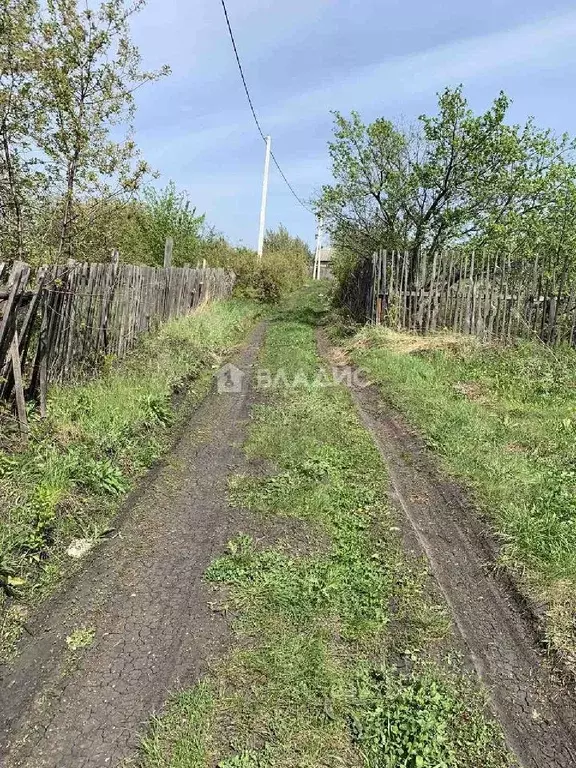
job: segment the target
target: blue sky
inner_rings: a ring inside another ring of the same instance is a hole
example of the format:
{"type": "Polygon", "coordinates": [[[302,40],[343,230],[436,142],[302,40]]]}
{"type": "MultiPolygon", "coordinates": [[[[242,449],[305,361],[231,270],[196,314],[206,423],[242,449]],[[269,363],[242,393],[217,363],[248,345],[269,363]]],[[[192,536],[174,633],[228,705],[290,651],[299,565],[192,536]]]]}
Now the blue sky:
{"type": "MultiPolygon", "coordinates": [[[[367,121],[380,116],[408,121],[433,110],[437,91],[461,82],[474,109],[484,109],[502,88],[514,99],[510,118],[518,122],[533,114],[539,126],[576,134],[576,6],[567,0],[491,0],[471,3],[464,0],[443,0],[442,4],[417,0],[227,0],[227,4],[248,83],[264,131],[272,135],[274,153],[300,196],[309,199],[330,177],[327,143],[331,134],[331,110],[358,110],[367,121]]],[[[160,184],[172,179],[189,193],[194,205],[232,241],[256,247],[264,147],[247,106],[224,22],[220,0],[151,0],[133,24],[133,33],[147,68],[170,64],[172,76],[137,91],[136,138],[147,159],[161,173],[160,184]]],[[[273,167],[271,176],[267,224],[273,227],[280,223],[312,243],[316,226],[313,217],[297,205],[273,167]]]]}

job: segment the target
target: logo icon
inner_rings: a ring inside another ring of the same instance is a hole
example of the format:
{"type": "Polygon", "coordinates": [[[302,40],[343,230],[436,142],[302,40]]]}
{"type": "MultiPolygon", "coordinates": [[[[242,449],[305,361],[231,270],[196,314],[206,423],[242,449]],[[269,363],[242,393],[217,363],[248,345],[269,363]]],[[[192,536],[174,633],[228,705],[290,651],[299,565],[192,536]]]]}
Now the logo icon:
{"type": "Polygon", "coordinates": [[[219,394],[227,394],[240,393],[242,390],[243,381],[245,376],[244,372],[232,364],[228,363],[219,370],[216,377],[217,390],[219,394]]]}

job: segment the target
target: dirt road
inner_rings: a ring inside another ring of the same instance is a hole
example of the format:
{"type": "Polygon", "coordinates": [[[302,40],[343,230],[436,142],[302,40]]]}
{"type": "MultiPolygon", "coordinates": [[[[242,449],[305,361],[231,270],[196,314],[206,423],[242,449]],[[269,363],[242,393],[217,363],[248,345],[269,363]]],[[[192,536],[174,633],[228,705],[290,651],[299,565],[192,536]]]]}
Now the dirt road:
{"type": "MultiPolygon", "coordinates": [[[[57,597],[47,603],[30,628],[33,634],[23,642],[19,658],[2,672],[0,703],[1,763],[8,768],[104,768],[130,764],[152,712],[159,711],[170,693],[180,686],[188,686],[206,673],[210,660],[227,648],[228,624],[210,608],[213,594],[201,577],[212,559],[239,530],[249,532],[259,524],[243,512],[229,507],[226,494],[228,476],[246,468],[242,450],[254,395],[247,385],[240,394],[208,395],[179,439],[169,459],[147,478],[137,495],[130,500],[118,527],[120,534],[93,552],[80,576],[74,577],[57,597]],[[95,629],[94,643],[83,651],[71,651],[65,639],[79,628],[95,629]]],[[[417,542],[450,609],[472,663],[490,691],[494,711],[501,722],[509,744],[525,768],[567,768],[576,766],[576,715],[572,695],[553,680],[537,642],[531,617],[524,611],[512,589],[494,574],[494,546],[478,513],[467,504],[460,490],[440,475],[420,442],[386,405],[374,387],[353,389],[355,403],[367,429],[371,432],[389,468],[393,499],[417,542]]],[[[234,362],[245,372],[254,367],[263,334],[260,326],[234,362]]],[[[319,336],[321,354],[330,354],[325,337],[319,336]]]]}

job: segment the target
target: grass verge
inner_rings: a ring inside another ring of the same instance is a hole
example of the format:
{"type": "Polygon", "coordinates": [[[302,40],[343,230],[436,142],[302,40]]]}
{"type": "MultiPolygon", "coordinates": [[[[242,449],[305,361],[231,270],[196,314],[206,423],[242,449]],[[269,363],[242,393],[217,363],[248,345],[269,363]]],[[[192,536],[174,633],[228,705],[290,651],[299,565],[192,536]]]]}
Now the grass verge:
{"type": "Polygon", "coordinates": [[[562,654],[568,664],[576,671],[576,627],[575,623],[576,561],[576,353],[572,349],[554,350],[526,341],[512,346],[486,345],[469,338],[439,334],[424,338],[377,328],[365,328],[347,344],[355,362],[367,370],[371,378],[378,383],[385,397],[421,430],[431,448],[441,457],[444,467],[471,487],[478,502],[489,512],[501,541],[502,559],[533,597],[547,606],[546,634],[549,643],[562,654]]]}
{"type": "Polygon", "coordinates": [[[28,606],[42,598],[73,565],[74,560],[65,553],[73,540],[83,540],[79,551],[105,535],[120,504],[136,480],[170,445],[174,425],[207,390],[214,370],[226,352],[242,338],[261,310],[255,302],[231,300],[207,305],[194,314],[170,322],[144,340],[133,353],[120,362],[109,365],[103,375],[87,383],[53,387],[49,393],[48,418],[41,421],[32,414],[30,439],[26,445],[5,443],[0,450],[0,507],[3,513],[0,528],[0,656],[9,655],[22,628],[28,606]],[[184,400],[187,407],[177,408],[177,402],[184,400]]]}
{"type": "Polygon", "coordinates": [[[444,609],[429,597],[423,564],[408,562],[403,555],[394,518],[386,507],[387,479],[378,451],[357,417],[348,392],[343,387],[319,387],[312,384],[322,364],[317,356],[313,323],[322,314],[321,295],[305,292],[288,305],[269,328],[260,362],[270,372],[284,371],[279,384],[255,410],[246,451],[258,463],[276,468],[270,475],[234,477],[230,486],[233,503],[250,508],[262,521],[262,540],[239,534],[210,566],[205,577],[215,585],[221,609],[234,612],[235,648],[199,687],[176,696],[164,716],[156,720],[142,747],[143,768],[325,768],[363,766],[370,768],[475,768],[479,765],[494,768],[510,765],[498,728],[486,718],[483,697],[462,672],[460,661],[445,652],[449,625],[444,609]],[[273,536],[265,522],[275,519],[273,536]]]}

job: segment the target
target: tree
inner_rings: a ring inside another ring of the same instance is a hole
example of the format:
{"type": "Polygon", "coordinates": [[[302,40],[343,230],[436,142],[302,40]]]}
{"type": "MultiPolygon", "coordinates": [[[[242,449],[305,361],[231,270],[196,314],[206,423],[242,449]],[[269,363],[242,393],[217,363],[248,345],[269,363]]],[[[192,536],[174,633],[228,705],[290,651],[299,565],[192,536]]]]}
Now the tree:
{"type": "Polygon", "coordinates": [[[134,106],[133,90],[169,72],[166,67],[157,72],[141,71],[139,52],[130,41],[129,21],[144,5],[145,0],[102,0],[98,5],[69,0],[0,0],[0,234],[3,260],[18,257],[33,261],[72,256],[78,257],[87,238],[80,225],[89,229],[93,220],[102,218],[98,208],[113,201],[129,202],[150,169],[139,154],[132,135],[134,106]]]}
{"type": "Polygon", "coordinates": [[[30,221],[29,201],[36,191],[35,184],[38,180],[35,171],[35,160],[31,151],[33,137],[42,127],[42,111],[37,108],[41,97],[34,74],[37,69],[41,54],[37,33],[38,27],[38,6],[35,0],[0,0],[0,230],[2,257],[15,255],[22,260],[26,250],[26,223],[30,221]]]}
{"type": "Polygon", "coordinates": [[[205,215],[197,215],[196,208],[192,207],[187,192],[178,192],[172,180],[164,189],[159,190],[151,186],[145,187],[141,198],[133,207],[131,224],[122,243],[118,246],[123,254],[131,253],[142,262],[152,265],[159,265],[163,263],[164,246],[167,236],[174,238],[173,265],[178,266],[195,263],[202,258],[200,252],[205,220],[205,215]]]}
{"type": "Polygon", "coordinates": [[[46,125],[37,137],[38,146],[47,159],[47,167],[60,197],[57,254],[72,256],[74,213],[78,197],[98,194],[105,198],[136,189],[149,168],[140,157],[131,134],[134,111],[133,91],[167,73],[167,67],[155,73],[141,71],[139,52],[130,41],[128,23],[131,16],[142,8],[145,0],[137,0],[130,6],[123,0],[107,0],[94,9],[88,6],[80,10],[76,0],[47,0],[45,16],[40,25],[43,47],[43,62],[37,73],[43,93],[46,125]],[[112,127],[124,125],[125,137],[119,140],[111,136],[112,127]]]}
{"type": "Polygon", "coordinates": [[[277,230],[267,230],[264,241],[263,257],[261,267],[263,272],[269,273],[271,278],[278,284],[278,295],[295,289],[302,285],[308,274],[312,261],[312,253],[309,247],[301,238],[291,235],[281,223],[277,230]]]}
{"type": "Polygon", "coordinates": [[[540,240],[552,231],[541,223],[563,208],[565,198],[571,198],[576,176],[572,159],[574,144],[566,135],[556,139],[549,131],[538,131],[530,120],[523,126],[505,123],[510,101],[502,92],[485,113],[476,116],[469,107],[461,88],[446,90],[439,95],[437,115],[421,116],[416,127],[406,130],[382,118],[366,126],[356,112],[348,119],[336,113],[334,139],[329,146],[335,183],[324,187],[317,206],[339,247],[365,258],[378,248],[409,250],[412,255],[412,278],[421,259],[431,260],[441,250],[458,245],[493,246],[510,249],[530,240],[539,231],[540,240]]]}
{"type": "Polygon", "coordinates": [[[292,254],[293,258],[297,259],[299,258],[312,262],[312,254],[308,245],[299,237],[290,235],[286,227],[280,224],[277,230],[267,230],[264,240],[264,252],[282,252],[288,256],[292,254]]]}

